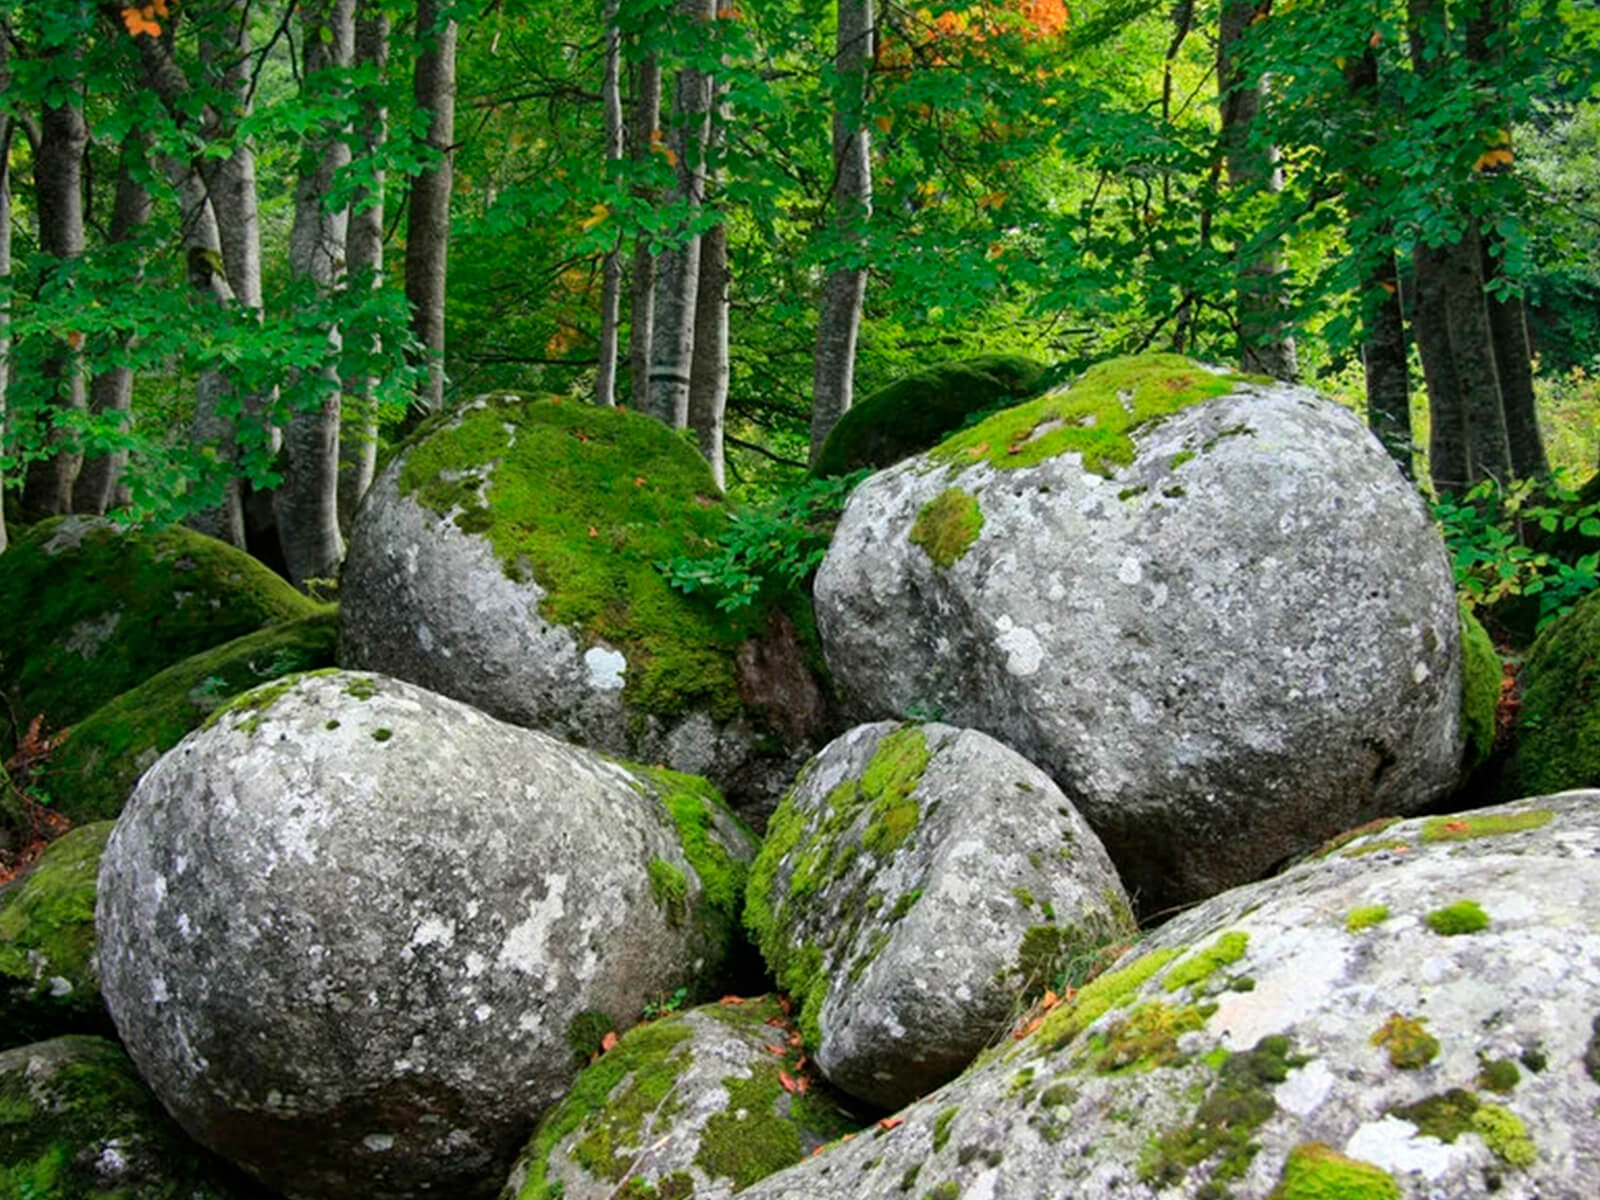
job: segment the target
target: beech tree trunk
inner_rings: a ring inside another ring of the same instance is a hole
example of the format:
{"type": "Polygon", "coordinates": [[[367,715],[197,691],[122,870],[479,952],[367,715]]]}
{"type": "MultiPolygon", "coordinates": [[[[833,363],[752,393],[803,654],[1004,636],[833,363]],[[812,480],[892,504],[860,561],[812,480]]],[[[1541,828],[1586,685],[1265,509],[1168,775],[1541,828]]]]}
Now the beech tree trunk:
{"type": "MultiPolygon", "coordinates": [[[[655,256],[651,253],[648,237],[642,234],[637,237],[633,256],[630,301],[629,360],[631,403],[639,411],[647,411],[649,393],[648,378],[654,323],[655,256]]],[[[653,151],[654,140],[659,131],[661,96],[661,71],[659,59],[652,55],[639,64],[632,124],[632,157],[639,162],[645,161],[653,151]]],[[[640,198],[650,199],[650,190],[640,188],[640,198]]]]}
{"type": "Polygon", "coordinates": [[[412,180],[409,194],[405,267],[405,294],[411,307],[413,331],[426,353],[426,376],[418,387],[417,402],[405,424],[413,427],[424,415],[443,409],[445,336],[444,309],[448,253],[456,77],[457,22],[445,17],[449,0],[417,0],[416,28],[420,46],[414,69],[413,94],[416,107],[431,114],[426,142],[438,158],[412,180]]]}
{"type": "MultiPolygon", "coordinates": [[[[832,192],[833,226],[841,247],[852,247],[862,258],[872,205],[870,146],[865,110],[874,51],[874,17],[872,0],[838,0],[832,134],[834,177],[832,192]]],[[[814,463],[828,433],[852,404],[857,342],[865,297],[866,271],[864,263],[846,258],[827,275],[821,300],[814,363],[809,459],[814,463]]]]}
{"type": "Polygon", "coordinates": [[[711,468],[718,489],[726,489],[724,441],[725,414],[730,380],[727,239],[726,222],[720,222],[702,235],[690,393],[689,424],[711,468]]]}
{"type": "MultiPolygon", "coordinates": [[[[345,393],[356,401],[351,412],[346,413],[341,429],[338,510],[340,530],[347,535],[356,509],[374,478],[379,433],[376,400],[377,379],[362,376],[345,380],[345,393]]],[[[373,170],[371,185],[357,190],[352,199],[346,251],[351,286],[379,289],[383,281],[384,257],[383,238],[385,173],[380,166],[373,170]]],[[[358,0],[354,52],[356,66],[373,66],[380,81],[386,77],[391,21],[378,0],[358,0]]],[[[371,98],[363,104],[357,136],[361,152],[370,159],[375,158],[387,140],[387,107],[371,98]]]]}
{"type": "MultiPolygon", "coordinates": [[[[141,178],[145,155],[144,139],[137,131],[127,136],[122,149],[108,236],[113,245],[130,242],[151,217],[151,197],[141,178]]],[[[127,457],[126,450],[118,449],[86,457],[74,489],[74,508],[76,512],[102,515],[112,507],[127,457]]],[[[115,421],[120,428],[126,428],[131,407],[134,377],[130,366],[118,365],[96,374],[90,385],[90,409],[99,418],[115,421]]],[[[134,280],[143,276],[143,261],[134,266],[134,280]]]]}
{"type": "MultiPolygon", "coordinates": [[[[658,257],[650,359],[648,413],[675,429],[686,428],[688,421],[696,306],[700,266],[700,238],[688,229],[703,201],[713,82],[710,75],[687,65],[679,71],[675,86],[673,147],[676,158],[676,185],[668,201],[688,211],[674,235],[676,241],[658,257]]],[[[688,23],[700,22],[709,33],[715,20],[716,0],[679,0],[678,12],[688,23]]]]}
{"type": "Polygon", "coordinates": [[[1464,403],[1459,389],[1449,333],[1444,264],[1442,250],[1418,244],[1413,256],[1416,292],[1414,328],[1428,394],[1430,415],[1429,461],[1431,478],[1436,494],[1462,495],[1470,485],[1471,477],[1464,403]]]}
{"type": "MultiPolygon", "coordinates": [[[[9,117],[0,116],[0,282],[9,280],[12,268],[11,228],[10,149],[15,125],[9,117]]],[[[0,454],[6,445],[6,395],[10,372],[9,304],[0,304],[0,454]]],[[[0,18],[0,95],[10,89],[10,31],[8,22],[0,18]]],[[[4,476],[0,474],[0,553],[7,549],[8,539],[4,494],[4,476]]]]}
{"type": "MultiPolygon", "coordinates": [[[[1276,147],[1266,144],[1254,127],[1267,99],[1264,81],[1248,82],[1238,62],[1240,46],[1259,11],[1256,0],[1222,0],[1218,46],[1218,82],[1221,113],[1221,135],[1230,187],[1247,191],[1282,192],[1283,180],[1276,147]]],[[[1283,317],[1287,308],[1281,252],[1274,246],[1245,252],[1247,256],[1237,264],[1237,296],[1241,362],[1244,370],[1292,381],[1298,374],[1295,346],[1283,317]]]]}
{"type": "MultiPolygon", "coordinates": [[[[604,257],[601,305],[601,321],[595,401],[601,406],[612,407],[616,405],[616,381],[619,347],[620,298],[623,269],[620,239],[604,257]]],[[[620,82],[621,34],[618,24],[619,0],[605,0],[604,13],[605,62],[602,90],[606,168],[608,172],[623,159],[623,118],[620,82]]]]}
{"type": "MultiPolygon", "coordinates": [[[[336,366],[342,337],[337,326],[328,327],[329,361],[316,379],[299,379],[299,387],[312,394],[312,403],[298,396],[285,431],[286,467],[277,500],[278,536],[292,583],[303,588],[308,580],[336,577],[344,548],[337,517],[341,383],[336,366]]],[[[348,210],[330,210],[325,203],[337,174],[351,161],[347,129],[328,128],[316,132],[304,143],[295,195],[295,216],[290,236],[289,264],[292,277],[310,283],[320,299],[330,295],[345,263],[348,210]]],[[[349,67],[353,56],[355,0],[309,0],[300,8],[303,25],[303,93],[314,100],[335,95],[343,85],[333,73],[349,67]]]]}

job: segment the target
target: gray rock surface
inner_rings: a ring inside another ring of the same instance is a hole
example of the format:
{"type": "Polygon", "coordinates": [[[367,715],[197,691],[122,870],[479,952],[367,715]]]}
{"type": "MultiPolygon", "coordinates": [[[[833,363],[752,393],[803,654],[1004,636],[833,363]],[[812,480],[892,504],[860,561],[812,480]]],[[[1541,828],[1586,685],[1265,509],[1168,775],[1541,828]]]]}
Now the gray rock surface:
{"type": "Polygon", "coordinates": [[[633,1020],[653,996],[714,986],[733,932],[750,840],[701,780],[626,767],[390,678],[330,671],[271,684],[247,694],[164,756],[143,778],[111,837],[101,871],[97,920],[104,995],[125,1044],[147,1081],[190,1134],[290,1197],[312,1199],[492,1194],[539,1115],[562,1095],[604,1029],[633,1020]]]}
{"type": "Polygon", "coordinates": [[[775,815],[751,878],[746,920],[779,981],[802,1003],[800,1022],[824,1077],[841,1089],[885,1110],[899,1107],[950,1079],[1013,1022],[1030,997],[1041,995],[1074,958],[1092,958],[1099,947],[1133,936],[1129,901],[1099,840],[1046,774],[985,734],[938,724],[877,723],[850,730],[813,759],[775,815]]]}
{"type": "Polygon", "coordinates": [[[610,1200],[614,1195],[684,1197],[720,1185],[738,1190],[799,1161],[825,1143],[859,1126],[839,1105],[837,1096],[806,1076],[786,1017],[776,998],[768,996],[702,1006],[633,1029],[585,1071],[567,1098],[548,1114],[515,1167],[501,1200],[544,1200],[556,1193],[564,1200],[610,1200]]]}
{"type": "MultiPolygon", "coordinates": [[[[869,478],[853,495],[814,584],[818,623],[833,678],[857,720],[922,714],[988,732],[1048,771],[1100,834],[1141,909],[1154,912],[1248,881],[1335,831],[1389,811],[1416,811],[1454,786],[1462,751],[1458,613],[1445,549],[1419,498],[1354,414],[1299,387],[1238,382],[1227,393],[1134,428],[1128,464],[1089,469],[1076,451],[1026,465],[1029,434],[1017,435],[1015,459],[981,442],[951,461],[932,451],[869,478]],[[950,541],[939,566],[923,528],[936,500],[961,491],[975,504],[982,526],[950,541]]],[[[963,436],[984,439],[989,423],[963,436]]]]}
{"type": "Polygon", "coordinates": [[[1366,833],[1270,880],[1222,894],[1165,926],[1021,1041],[1006,1040],[968,1073],[905,1111],[892,1132],[843,1143],[740,1194],[747,1200],[898,1200],[905,1195],[987,1200],[1138,1200],[1336,1198],[1351,1200],[1590,1200],[1600,1187],[1600,791],[1524,800],[1495,810],[1409,821],[1366,833]]]}

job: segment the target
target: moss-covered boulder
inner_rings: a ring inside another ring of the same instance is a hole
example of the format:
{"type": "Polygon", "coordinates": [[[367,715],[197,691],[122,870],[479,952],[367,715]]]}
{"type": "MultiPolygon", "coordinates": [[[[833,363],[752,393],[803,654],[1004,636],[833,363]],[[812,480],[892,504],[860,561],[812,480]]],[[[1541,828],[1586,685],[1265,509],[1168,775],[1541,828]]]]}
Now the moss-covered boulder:
{"type": "Polygon", "coordinates": [[[827,1087],[807,1077],[783,1007],[771,996],[742,1000],[731,998],[632,1029],[580,1075],[571,1092],[542,1122],[502,1191],[502,1200],[607,1200],[617,1196],[685,1200],[711,1188],[742,1189],[792,1164],[859,1125],[827,1087]]]}
{"type": "Polygon", "coordinates": [[[1503,666],[1491,638],[1471,610],[1463,607],[1461,611],[1462,721],[1467,769],[1472,768],[1486,760],[1494,750],[1503,672],[1503,666]]]}
{"type": "Polygon", "coordinates": [[[475,705],[498,717],[612,753],[710,777],[736,805],[771,805],[805,757],[826,713],[795,626],[782,611],[756,611],[733,617],[669,587],[657,565],[680,555],[704,553],[727,527],[728,513],[704,460],[683,438],[642,414],[565,402],[483,397],[416,439],[380,475],[355,522],[342,584],[341,653],[346,664],[385,672],[475,705]]]}
{"type": "Polygon", "coordinates": [[[97,873],[113,823],[106,821],[71,830],[49,846],[29,872],[0,890],[0,1049],[74,1032],[110,1032],[110,1021],[101,999],[95,952],[94,921],[97,873]]]}
{"type": "Polygon", "coordinates": [[[126,1056],[113,1042],[96,1037],[70,1036],[0,1052],[0,1195],[10,1200],[267,1200],[265,1193],[188,1140],[140,1080],[126,1056]]]}
{"type": "Polygon", "coordinates": [[[1104,946],[1135,935],[1130,903],[1099,840],[1047,775],[990,736],[935,723],[897,725],[886,722],[856,727],[814,757],[774,816],[749,881],[745,920],[777,980],[799,1003],[798,1022],[823,1074],[842,1091],[890,1111],[948,1081],[1005,1031],[1018,1012],[1104,946]]]}
{"type": "Polygon", "coordinates": [[[234,696],[283,675],[335,665],[338,614],[331,606],[305,617],[276,624],[192,656],[159,673],[96,710],[73,727],[65,741],[53,751],[38,780],[52,798],[52,806],[76,823],[117,817],[140,774],[210,714],[234,696]]]}
{"type": "Polygon", "coordinates": [[[1350,411],[1301,387],[1253,379],[1167,354],[1105,361],[1070,383],[1007,409],[864,481],[851,496],[812,589],[827,662],[850,718],[927,716],[988,733],[1047,771],[1098,832],[1128,888],[1149,913],[1192,901],[1256,877],[1336,831],[1388,811],[1418,811],[1455,787],[1463,763],[1461,621],[1445,545],[1416,492],[1350,411]]]}
{"type": "MultiPolygon", "coordinates": [[[[72,516],[43,521],[16,539],[0,557],[0,684],[22,729],[39,713],[52,730],[69,726],[161,670],[199,652],[278,621],[310,615],[317,606],[252,557],[224,543],[178,526],[150,530],[119,527],[106,519],[72,516]]],[[[21,734],[0,714],[0,747],[21,734]]]]}
{"type": "Polygon", "coordinates": [[[1020,400],[1035,391],[1047,368],[1027,356],[995,354],[935,365],[896,381],[853,405],[827,435],[811,471],[818,476],[841,475],[863,468],[883,468],[934,446],[976,414],[1020,400]]]}
{"type": "Polygon", "coordinates": [[[1600,594],[1590,594],[1571,611],[1550,625],[1535,643],[1521,671],[1523,695],[1515,730],[1514,781],[1518,792],[1548,792],[1600,785],[1600,594]]]}
{"type": "MultiPolygon", "coordinates": [[[[741,1200],[887,1200],[992,1197],[998,1200],[1485,1200],[1508,1196],[1578,1199],[1600,1194],[1600,995],[1600,791],[1525,800],[1495,809],[1401,821],[1357,834],[1270,879],[1224,893],[1169,921],[1105,972],[1050,1006],[1019,1017],[1018,1029],[950,1084],[902,1110],[892,1131],[839,1144],[740,1193],[741,1200]]],[[[713,1189],[696,1200],[723,1200],[730,1192],[713,1189]]]]}
{"type": "Polygon", "coordinates": [[[564,1094],[605,1030],[634,1023],[650,1001],[681,989],[696,1000],[721,994],[738,942],[738,909],[755,842],[703,780],[625,765],[388,677],[334,670],[287,678],[245,694],[166,754],[141,779],[110,840],[101,868],[97,916],[102,993],[141,1075],[193,1137],[286,1194],[328,1200],[494,1195],[537,1119],[564,1094]]]}

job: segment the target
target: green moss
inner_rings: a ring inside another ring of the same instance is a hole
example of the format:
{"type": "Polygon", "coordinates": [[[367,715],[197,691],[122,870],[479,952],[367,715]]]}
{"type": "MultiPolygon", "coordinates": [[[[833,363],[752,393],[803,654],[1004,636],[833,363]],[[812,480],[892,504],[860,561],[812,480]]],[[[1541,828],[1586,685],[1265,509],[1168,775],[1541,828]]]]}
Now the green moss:
{"type": "Polygon", "coordinates": [[[860,781],[860,791],[871,803],[872,820],[862,838],[863,845],[881,855],[890,853],[901,845],[919,821],[920,807],[912,797],[932,756],[921,726],[909,725],[898,729],[881,740],[860,781]]]}
{"type": "Polygon", "coordinates": [[[1476,933],[1488,928],[1490,924],[1490,917],[1475,901],[1464,900],[1430,912],[1425,916],[1425,923],[1435,933],[1442,936],[1454,936],[1476,933]]]}
{"type": "Polygon", "coordinates": [[[667,716],[694,710],[727,720],[741,710],[734,655],[743,641],[758,628],[766,613],[752,609],[732,617],[672,590],[655,564],[707,552],[726,528],[728,513],[703,459],[682,439],[649,417],[627,411],[553,401],[491,403],[412,443],[400,471],[400,490],[441,516],[467,517],[473,530],[487,539],[512,579],[534,579],[545,593],[539,609],[548,622],[577,628],[586,639],[616,648],[628,659],[623,698],[644,712],[667,716]]]}
{"type": "Polygon", "coordinates": [[[1074,1103],[1079,1097],[1080,1093],[1078,1089],[1070,1084],[1064,1082],[1055,1084],[1043,1091],[1039,1097],[1039,1105],[1045,1109],[1064,1106],[1074,1103]]]}
{"type": "Polygon", "coordinates": [[[1109,1027],[1101,1038],[1094,1040],[1091,1058],[1093,1070],[1102,1074],[1123,1071],[1144,1071],[1172,1065],[1182,1059],[1177,1043],[1180,1036],[1204,1028],[1205,1016],[1193,1005],[1179,1007],[1153,1002],[1141,1005],[1109,1027]]]}
{"type": "Polygon", "coordinates": [[[1045,369],[1037,361],[1018,355],[992,355],[932,366],[889,385],[854,404],[834,426],[820,448],[811,472],[817,476],[842,475],[864,467],[883,468],[935,445],[975,414],[1016,401],[1034,391],[1045,369]]]}
{"type": "Polygon", "coordinates": [[[1403,852],[1410,849],[1410,843],[1402,839],[1385,839],[1347,848],[1342,853],[1342,857],[1351,858],[1358,858],[1390,851],[1399,851],[1403,852]]]}
{"type": "Polygon", "coordinates": [[[99,866],[113,823],[108,821],[75,828],[49,846],[27,876],[0,891],[0,1048],[23,1044],[69,1032],[110,1030],[91,963],[95,947],[94,911],[99,866]]]}
{"type": "Polygon", "coordinates": [[[393,731],[387,728],[378,728],[372,731],[371,736],[373,740],[381,743],[390,740],[393,736],[393,731]]]}
{"type": "Polygon", "coordinates": [[[169,666],[273,623],[314,615],[320,608],[256,560],[224,543],[180,527],[143,531],[122,531],[102,520],[65,516],[41,522],[18,537],[0,558],[0,686],[10,703],[0,707],[0,751],[8,751],[18,732],[8,727],[10,711],[23,728],[40,712],[53,730],[73,724],[169,666]]]}
{"type": "Polygon", "coordinates": [[[1471,1092],[1458,1087],[1445,1092],[1425,1097],[1411,1104],[1391,1108],[1387,1112],[1416,1126],[1419,1134],[1435,1138],[1444,1143],[1453,1143],[1461,1134],[1474,1130],[1473,1119],[1480,1106],[1479,1099],[1471,1092]]]}
{"type": "Polygon", "coordinates": [[[959,1200],[963,1189],[957,1182],[947,1180],[937,1185],[924,1194],[923,1200],[959,1200]]]}
{"type": "Polygon", "coordinates": [[[1461,610],[1462,728],[1466,743],[1466,765],[1470,768],[1485,760],[1493,750],[1497,732],[1497,714],[1503,674],[1502,664],[1489,636],[1472,612],[1463,606],[1461,610]]]}
{"type": "Polygon", "coordinates": [[[1539,809],[1507,814],[1462,814],[1454,816],[1429,818],[1424,824],[1420,840],[1425,843],[1448,842],[1514,834],[1541,828],[1550,823],[1554,815],[1550,810],[1539,809]]]}
{"type": "Polygon", "coordinates": [[[344,694],[361,701],[368,701],[380,693],[377,683],[373,678],[366,676],[355,676],[347,684],[344,689],[344,694]]]}
{"type": "Polygon", "coordinates": [[[1521,1073],[1515,1061],[1508,1059],[1482,1060],[1476,1082],[1480,1088],[1499,1094],[1509,1094],[1520,1081],[1521,1073]]]}
{"type": "Polygon", "coordinates": [[[725,841],[741,833],[755,840],[728,807],[716,788],[703,778],[661,768],[626,763],[627,768],[655,794],[671,820],[685,858],[699,881],[701,894],[693,916],[712,945],[723,950],[731,950],[738,936],[749,868],[726,848],[725,841]]]}
{"type": "Polygon", "coordinates": [[[1153,354],[1112,360],[1094,366],[1067,389],[1054,391],[999,413],[947,439],[930,453],[935,460],[959,466],[983,460],[1000,469],[1030,466],[1068,452],[1081,454],[1085,469],[1106,476],[1133,460],[1132,434],[1140,428],[1201,401],[1230,393],[1243,379],[1239,376],[1214,374],[1177,355],[1153,354]]]}
{"type": "Polygon", "coordinates": [[[1521,796],[1546,795],[1569,789],[1600,786],[1600,591],[1583,598],[1571,611],[1551,624],[1537,639],[1520,673],[1523,690],[1516,728],[1516,752],[1513,769],[1512,794],[1521,796]]]}
{"type": "Polygon", "coordinates": [[[914,1187],[922,1166],[919,1162],[911,1165],[903,1172],[899,1184],[899,1192],[910,1192],[914,1187]]]}
{"type": "Polygon", "coordinates": [[[1341,849],[1358,838],[1380,832],[1399,822],[1403,818],[1391,816],[1379,818],[1343,832],[1328,840],[1313,853],[1312,858],[1323,858],[1341,849]]]}
{"type": "Polygon", "coordinates": [[[214,710],[203,721],[201,728],[208,729],[218,725],[227,717],[237,717],[230,727],[251,737],[258,730],[261,716],[279,700],[306,679],[339,674],[338,668],[324,668],[310,671],[296,672],[239,694],[214,710]]]}
{"type": "Polygon", "coordinates": [[[756,1064],[749,1078],[729,1077],[723,1080],[729,1098],[725,1107],[709,1119],[701,1133],[695,1162],[715,1179],[728,1179],[736,1192],[802,1159],[805,1150],[798,1126],[773,1111],[784,1094],[776,1064],[756,1064]]]}
{"type": "Polygon", "coordinates": [[[1183,465],[1197,457],[1196,452],[1191,450],[1186,449],[1177,453],[1173,458],[1168,469],[1175,471],[1183,465]]]}
{"type": "Polygon", "coordinates": [[[566,1040],[573,1053],[574,1064],[582,1066],[601,1050],[603,1039],[609,1034],[615,1032],[616,1023],[609,1014],[598,1010],[585,1010],[576,1015],[569,1024],[566,1033],[566,1040]]]}
{"type": "Polygon", "coordinates": [[[1425,1019],[1408,1017],[1394,1012],[1370,1039],[1370,1045],[1387,1048],[1390,1064],[1399,1069],[1413,1070],[1423,1068],[1437,1056],[1441,1045],[1424,1027],[1425,1019]]]}
{"type": "Polygon", "coordinates": [[[1053,1049],[1062,1048],[1107,1012],[1126,1003],[1142,985],[1179,955],[1180,950],[1162,949],[1145,954],[1127,967],[1105,973],[1081,987],[1071,1003],[1062,1005],[1047,1016],[1037,1033],[1038,1044],[1053,1049]]]}
{"type": "Polygon", "coordinates": [[[1305,1143],[1292,1150],[1285,1163],[1281,1179],[1267,1200],[1399,1200],[1402,1194],[1399,1184],[1388,1172],[1373,1164],[1350,1158],[1321,1143],[1305,1143]]]}
{"type": "Polygon", "coordinates": [[[688,889],[687,877],[682,870],[660,858],[652,858],[646,866],[652,897],[668,914],[674,924],[680,923],[685,914],[688,889]]]}
{"type": "Polygon", "coordinates": [[[1345,927],[1349,933],[1358,933],[1386,921],[1390,915],[1389,909],[1384,904],[1354,907],[1346,916],[1345,927]]]}
{"type": "Polygon", "coordinates": [[[1245,955],[1248,945],[1248,934],[1241,931],[1231,931],[1221,935],[1207,948],[1192,952],[1169,972],[1162,985],[1170,993],[1189,985],[1199,983],[1209,978],[1222,967],[1235,963],[1245,955]]]}
{"type": "Polygon", "coordinates": [[[904,918],[920,899],[924,889],[916,888],[900,896],[888,915],[888,921],[892,923],[904,918]]]}
{"type": "Polygon", "coordinates": [[[953,1106],[943,1109],[935,1118],[932,1129],[932,1146],[935,1153],[942,1151],[948,1142],[950,1134],[950,1126],[955,1117],[959,1114],[959,1106],[953,1106]]]}
{"type": "Polygon", "coordinates": [[[908,539],[923,548],[936,567],[946,569],[961,559],[980,534],[984,521],[977,497],[958,488],[949,488],[921,507],[908,539]]]}
{"type": "Polygon", "coordinates": [[[1538,1149],[1528,1134],[1524,1122],[1509,1110],[1499,1105],[1486,1103],[1480,1105],[1473,1117],[1474,1128],[1491,1152],[1509,1166],[1526,1169],[1538,1161],[1538,1149]]]}

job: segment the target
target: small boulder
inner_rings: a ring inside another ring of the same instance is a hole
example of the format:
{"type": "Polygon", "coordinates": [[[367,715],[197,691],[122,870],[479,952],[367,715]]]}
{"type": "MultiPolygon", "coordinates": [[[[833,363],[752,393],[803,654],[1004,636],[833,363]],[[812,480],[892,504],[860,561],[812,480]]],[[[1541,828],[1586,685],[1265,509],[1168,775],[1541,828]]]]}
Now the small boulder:
{"type": "Polygon", "coordinates": [[[818,625],[833,678],[851,713],[862,719],[923,714],[988,732],[1046,770],[1095,827],[1142,909],[1154,912],[1241,884],[1344,827],[1389,811],[1417,811],[1455,786],[1462,762],[1460,619],[1445,547],[1418,495],[1355,415],[1301,387],[1246,379],[1164,354],[1103,362],[1071,385],[1004,411],[860,485],[852,495],[814,586],[818,625]]]}
{"type": "Polygon", "coordinates": [[[986,735],[939,724],[860,726],[831,743],[807,767],[776,813],[750,879],[745,919],[777,979],[802,1006],[798,1020],[822,1072],[836,1087],[888,1111],[945,1083],[1005,1031],[1030,1000],[1052,987],[1070,964],[1136,932],[1128,900],[1097,837],[1045,773],[986,735]]]}
{"type": "Polygon", "coordinates": [[[76,1032],[110,1032],[110,1022],[100,995],[94,931],[97,874],[113,823],[107,821],[72,829],[49,846],[27,873],[0,890],[0,1049],[76,1032]]]}
{"type": "Polygon", "coordinates": [[[716,992],[737,931],[737,909],[753,842],[704,781],[620,764],[393,679],[330,671],[265,685],[221,711],[146,772],[116,827],[102,866],[97,920],[104,995],[123,1040],[145,1078],[189,1134],[280,1191],[326,1200],[491,1195],[538,1117],[562,1096],[606,1029],[634,1021],[653,995],[716,992]]]}
{"type": "Polygon", "coordinates": [[[728,615],[670,588],[656,564],[709,549],[728,526],[728,510],[701,455],[663,424],[635,412],[562,402],[483,397],[414,440],[376,480],[354,523],[341,591],[341,655],[344,665],[382,671],[475,705],[494,716],[598,749],[710,777],[740,809],[764,815],[805,757],[826,712],[794,622],[780,608],[728,615]]]}
{"type": "Polygon", "coordinates": [[[1554,622],[1538,637],[1521,670],[1522,696],[1515,732],[1514,778],[1518,792],[1551,792],[1571,788],[1600,786],[1600,595],[1600,591],[1585,598],[1571,611],[1554,622]]]}
{"type": "Polygon", "coordinates": [[[772,996],[741,1000],[732,997],[634,1028],[580,1075],[569,1095],[545,1117],[502,1191],[501,1200],[605,1200],[619,1195],[684,1199],[719,1184],[737,1191],[799,1161],[825,1143],[859,1127],[825,1086],[809,1080],[802,1069],[802,1052],[787,1042],[790,1029],[783,1010],[772,996]]]}
{"type": "Polygon", "coordinates": [[[1375,1200],[1502,1200],[1506,1197],[1585,1200],[1600,1192],[1600,792],[1581,792],[1357,831],[1280,876],[1217,896],[1159,929],[1123,960],[1047,1013],[1031,1035],[1003,1046],[951,1084],[907,1109],[887,1136],[842,1143],[739,1194],[746,1200],[902,1200],[905,1195],[1023,1200],[1296,1200],[1318,1196],[1375,1200]]]}

